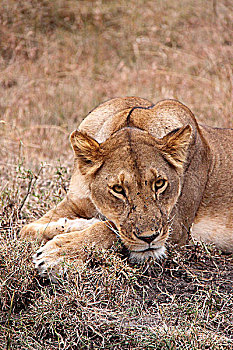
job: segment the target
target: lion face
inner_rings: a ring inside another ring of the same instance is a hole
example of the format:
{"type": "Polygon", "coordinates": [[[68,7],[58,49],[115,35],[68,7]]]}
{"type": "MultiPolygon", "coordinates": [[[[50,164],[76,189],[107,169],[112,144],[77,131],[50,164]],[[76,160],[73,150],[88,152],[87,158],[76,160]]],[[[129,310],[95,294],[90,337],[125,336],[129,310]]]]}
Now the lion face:
{"type": "Polygon", "coordinates": [[[158,257],[164,254],[165,248],[165,243],[172,228],[172,220],[171,213],[181,193],[184,164],[189,140],[192,129],[188,126],[177,130],[159,141],[146,132],[135,128],[124,128],[116,133],[106,141],[100,145],[94,140],[88,136],[76,131],[72,143],[77,157],[79,169],[89,183],[90,197],[97,210],[117,227],[122,241],[131,253],[132,257],[139,259],[144,259],[150,256],[158,257]]]}

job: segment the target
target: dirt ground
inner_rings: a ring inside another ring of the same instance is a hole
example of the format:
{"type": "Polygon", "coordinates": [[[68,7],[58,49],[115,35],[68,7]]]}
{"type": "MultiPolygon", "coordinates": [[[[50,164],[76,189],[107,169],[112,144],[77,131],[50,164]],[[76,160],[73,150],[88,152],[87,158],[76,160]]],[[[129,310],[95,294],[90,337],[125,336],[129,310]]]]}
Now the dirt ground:
{"type": "Polygon", "coordinates": [[[224,254],[213,247],[190,242],[183,250],[168,244],[168,256],[165,260],[139,265],[131,263],[120,241],[109,252],[90,251],[85,265],[67,261],[67,274],[54,283],[37,275],[32,263],[32,257],[39,244],[19,241],[19,231],[23,224],[38,218],[63,198],[67,190],[72,169],[73,157],[69,142],[69,135],[91,109],[104,101],[116,96],[141,96],[154,102],[166,98],[176,98],[188,106],[194,113],[199,122],[218,127],[233,127],[232,106],[232,32],[233,6],[230,0],[186,0],[182,1],[164,0],[129,1],[21,0],[1,0],[0,6],[0,254],[0,349],[7,349],[171,349],[233,349],[233,317],[233,256],[224,254]]]}

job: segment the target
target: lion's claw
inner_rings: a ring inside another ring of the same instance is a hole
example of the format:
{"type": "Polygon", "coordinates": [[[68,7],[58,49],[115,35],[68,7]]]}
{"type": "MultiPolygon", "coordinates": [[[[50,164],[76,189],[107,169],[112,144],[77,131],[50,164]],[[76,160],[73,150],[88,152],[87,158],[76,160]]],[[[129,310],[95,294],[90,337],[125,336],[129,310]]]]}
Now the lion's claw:
{"type": "Polygon", "coordinates": [[[58,264],[65,258],[60,255],[60,248],[58,247],[53,247],[54,243],[52,239],[42,247],[34,254],[33,258],[33,262],[40,275],[43,276],[58,274],[61,275],[64,273],[64,264],[58,264]]]}

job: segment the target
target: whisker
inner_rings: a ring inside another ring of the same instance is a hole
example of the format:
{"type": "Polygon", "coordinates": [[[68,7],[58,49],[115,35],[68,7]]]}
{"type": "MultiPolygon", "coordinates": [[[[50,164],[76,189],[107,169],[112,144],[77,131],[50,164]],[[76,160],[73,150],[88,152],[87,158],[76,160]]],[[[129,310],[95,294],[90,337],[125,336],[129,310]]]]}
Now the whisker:
{"type": "Polygon", "coordinates": [[[116,235],[118,237],[122,239],[122,238],[126,240],[127,242],[128,243],[135,244],[135,241],[130,239],[128,238],[130,237],[126,237],[123,233],[119,234],[119,231],[112,226],[110,221],[105,217],[104,216],[99,214],[98,217],[98,219],[106,225],[106,227],[107,227],[113,231],[116,235]]]}
{"type": "Polygon", "coordinates": [[[137,243],[137,241],[132,239],[128,237],[122,232],[121,231],[121,236],[124,240],[125,239],[126,242],[131,244],[136,245],[137,243]]]}
{"type": "Polygon", "coordinates": [[[118,231],[119,230],[117,230],[113,227],[109,221],[103,221],[106,226],[107,227],[116,234],[116,236],[120,238],[121,237],[118,231]]]}
{"type": "Polygon", "coordinates": [[[167,223],[169,223],[173,222],[176,215],[175,213],[173,216],[174,217],[168,218],[167,223]]]}
{"type": "Polygon", "coordinates": [[[120,238],[120,235],[117,229],[116,229],[112,226],[110,221],[105,217],[104,216],[99,214],[98,217],[99,220],[104,223],[106,227],[107,227],[116,234],[116,236],[120,238]]]}

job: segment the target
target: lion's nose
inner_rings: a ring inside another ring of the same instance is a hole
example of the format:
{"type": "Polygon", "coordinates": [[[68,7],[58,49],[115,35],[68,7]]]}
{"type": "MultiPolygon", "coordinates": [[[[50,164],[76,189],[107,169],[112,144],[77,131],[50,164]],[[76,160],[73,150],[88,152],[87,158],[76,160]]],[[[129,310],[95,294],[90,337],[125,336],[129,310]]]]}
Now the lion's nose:
{"type": "Polygon", "coordinates": [[[159,236],[159,233],[157,232],[152,235],[147,235],[146,232],[141,235],[137,235],[137,239],[138,238],[143,241],[149,244],[156,238],[159,236]]]}

